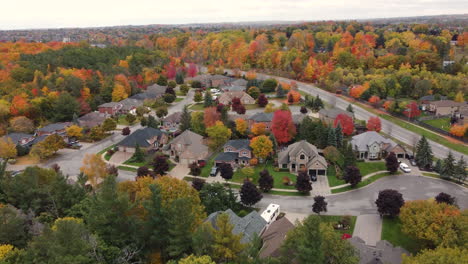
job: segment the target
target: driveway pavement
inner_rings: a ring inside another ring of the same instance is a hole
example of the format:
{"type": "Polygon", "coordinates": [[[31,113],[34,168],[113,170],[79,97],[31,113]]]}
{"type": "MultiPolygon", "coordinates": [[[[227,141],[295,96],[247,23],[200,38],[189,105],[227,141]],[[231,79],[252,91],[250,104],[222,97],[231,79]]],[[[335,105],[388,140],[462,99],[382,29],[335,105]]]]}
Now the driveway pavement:
{"type": "Polygon", "coordinates": [[[182,164],[178,164],[167,174],[175,178],[177,178],[181,180],[186,176],[189,174],[190,170],[187,166],[187,165],[182,164]]]}
{"type": "Polygon", "coordinates": [[[355,228],[352,237],[357,236],[364,240],[366,244],[372,246],[376,246],[376,243],[381,240],[382,220],[379,214],[367,214],[365,215],[361,215],[357,217],[355,228]]]}
{"type": "Polygon", "coordinates": [[[109,161],[109,162],[118,164],[122,164],[123,163],[129,159],[133,156],[133,153],[131,153],[120,151],[116,151],[111,157],[109,161]]]}
{"type": "Polygon", "coordinates": [[[331,194],[328,182],[328,178],[325,176],[317,176],[317,181],[313,182],[312,183],[312,192],[311,196],[322,195],[320,196],[325,196],[331,194]]]}

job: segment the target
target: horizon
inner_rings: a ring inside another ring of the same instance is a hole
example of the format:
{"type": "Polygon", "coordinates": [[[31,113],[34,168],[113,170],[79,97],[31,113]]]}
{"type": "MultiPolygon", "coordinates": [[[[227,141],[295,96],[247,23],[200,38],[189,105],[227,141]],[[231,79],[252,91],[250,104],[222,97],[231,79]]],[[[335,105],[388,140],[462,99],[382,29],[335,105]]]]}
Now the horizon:
{"type": "Polygon", "coordinates": [[[274,0],[265,3],[258,0],[239,0],[234,3],[226,1],[201,0],[195,4],[187,0],[176,0],[169,3],[155,3],[149,0],[136,0],[129,4],[121,0],[113,1],[104,0],[98,2],[90,0],[84,0],[71,8],[59,0],[48,0],[41,2],[26,0],[5,3],[5,10],[22,10],[22,15],[17,17],[17,12],[8,12],[0,18],[0,31],[81,28],[94,28],[128,26],[209,24],[232,23],[287,22],[304,22],[327,21],[359,20],[401,18],[427,16],[460,15],[468,14],[468,7],[461,0],[450,0],[450,5],[444,0],[417,0],[410,3],[401,0],[377,1],[364,0],[358,3],[345,3],[341,0],[331,0],[324,3],[302,0],[290,0],[286,1],[274,0]]]}

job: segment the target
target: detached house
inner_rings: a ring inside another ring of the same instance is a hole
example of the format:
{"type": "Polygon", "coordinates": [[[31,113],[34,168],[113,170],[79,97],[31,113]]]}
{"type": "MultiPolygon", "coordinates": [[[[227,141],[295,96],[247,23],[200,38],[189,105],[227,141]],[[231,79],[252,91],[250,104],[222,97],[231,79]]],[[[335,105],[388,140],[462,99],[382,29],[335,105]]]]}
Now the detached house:
{"type": "Polygon", "coordinates": [[[220,95],[218,99],[219,103],[221,103],[225,105],[227,105],[231,104],[232,100],[235,98],[239,98],[241,103],[245,105],[246,104],[255,104],[255,99],[254,99],[248,94],[242,91],[233,91],[229,92],[225,92],[220,95]]]}
{"type": "Polygon", "coordinates": [[[142,149],[149,150],[156,150],[160,148],[165,144],[166,144],[168,140],[168,136],[163,132],[161,130],[150,127],[145,127],[134,132],[128,136],[119,143],[117,145],[120,151],[132,153],[136,152],[135,151],[136,145],[139,145],[142,149]]]}
{"type": "Polygon", "coordinates": [[[367,159],[372,160],[385,158],[390,152],[394,152],[398,158],[404,158],[406,153],[404,148],[393,141],[382,136],[378,133],[374,131],[369,131],[352,137],[351,144],[356,153],[358,159],[367,159]]]}
{"type": "Polygon", "coordinates": [[[181,134],[173,139],[169,144],[169,152],[170,156],[180,163],[188,165],[194,162],[198,162],[199,163],[206,160],[210,153],[209,149],[205,143],[202,136],[193,132],[188,129],[181,134]]]}
{"type": "Polygon", "coordinates": [[[251,116],[247,118],[249,129],[252,129],[252,127],[254,124],[261,123],[265,124],[265,127],[267,131],[269,131],[272,125],[273,113],[268,113],[258,112],[260,113],[256,113],[251,116]]]}
{"type": "Polygon", "coordinates": [[[18,133],[14,132],[16,133],[10,133],[2,137],[3,138],[7,139],[11,139],[11,140],[15,145],[25,147],[29,147],[33,144],[34,140],[34,136],[31,134],[22,133],[18,133]]]}
{"type": "Polygon", "coordinates": [[[108,102],[110,103],[105,103],[98,106],[98,112],[102,114],[115,115],[119,113],[123,106],[121,103],[117,102],[108,102]]]}
{"type": "Polygon", "coordinates": [[[305,170],[311,176],[322,175],[326,175],[326,171],[328,166],[325,158],[319,155],[318,150],[315,146],[311,144],[304,140],[295,143],[288,146],[286,150],[282,151],[278,154],[278,164],[281,169],[287,169],[293,173],[297,173],[300,171],[305,170]]]}
{"type": "Polygon", "coordinates": [[[434,113],[436,116],[453,115],[454,113],[464,109],[468,108],[468,104],[464,103],[457,102],[450,100],[442,100],[438,101],[434,101],[429,104],[429,111],[434,113]]]}
{"type": "Polygon", "coordinates": [[[327,123],[329,124],[333,124],[335,120],[338,115],[343,114],[347,115],[353,119],[354,119],[353,113],[343,110],[337,108],[334,108],[330,109],[320,109],[318,113],[319,113],[319,117],[322,121],[327,123]]]}
{"type": "Polygon", "coordinates": [[[218,155],[215,159],[216,166],[222,163],[230,163],[233,168],[237,167],[240,165],[248,165],[252,157],[252,150],[249,145],[250,145],[250,141],[247,139],[239,139],[237,140],[229,140],[223,147],[223,152],[218,155]]]}
{"type": "Polygon", "coordinates": [[[45,126],[41,128],[37,129],[36,134],[37,137],[53,135],[51,134],[57,134],[63,136],[65,136],[66,130],[66,128],[72,125],[72,123],[70,122],[64,122],[60,123],[53,123],[45,126]]]}
{"type": "Polygon", "coordinates": [[[163,123],[162,128],[163,129],[167,131],[173,132],[178,130],[180,125],[182,114],[182,112],[176,112],[169,115],[163,119],[163,123]]]}

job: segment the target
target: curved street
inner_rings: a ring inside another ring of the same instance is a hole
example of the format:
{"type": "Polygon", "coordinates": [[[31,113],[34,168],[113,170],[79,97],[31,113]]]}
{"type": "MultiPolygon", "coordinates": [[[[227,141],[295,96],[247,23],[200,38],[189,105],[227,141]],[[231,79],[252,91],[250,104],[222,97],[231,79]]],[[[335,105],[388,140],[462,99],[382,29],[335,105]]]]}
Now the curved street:
{"type": "MultiPolygon", "coordinates": [[[[327,195],[326,200],[328,203],[328,212],[325,214],[334,215],[349,215],[376,214],[377,210],[375,204],[379,191],[386,189],[393,189],[398,190],[402,194],[405,201],[426,199],[433,198],[442,191],[456,197],[456,202],[461,209],[468,209],[468,189],[447,181],[421,176],[396,175],[382,178],[371,184],[362,188],[344,193],[327,195]]],[[[266,208],[271,203],[275,203],[280,205],[283,211],[290,213],[308,215],[313,213],[311,208],[313,203],[313,196],[290,196],[264,195],[263,199],[255,206],[262,208],[266,208]]]]}

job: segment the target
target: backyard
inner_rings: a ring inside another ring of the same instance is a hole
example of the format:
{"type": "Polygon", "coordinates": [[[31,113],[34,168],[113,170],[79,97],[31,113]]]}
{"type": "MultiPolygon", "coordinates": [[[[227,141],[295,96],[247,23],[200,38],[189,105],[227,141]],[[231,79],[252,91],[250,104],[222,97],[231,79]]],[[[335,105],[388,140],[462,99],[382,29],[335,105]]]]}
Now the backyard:
{"type": "Polygon", "coordinates": [[[405,249],[414,254],[418,252],[423,247],[421,243],[417,240],[413,239],[402,232],[402,225],[400,220],[398,217],[394,218],[384,217],[382,227],[381,240],[387,240],[395,246],[399,246],[405,249]]]}
{"type": "Polygon", "coordinates": [[[429,120],[422,121],[422,122],[437,128],[444,130],[448,132],[450,129],[450,118],[448,117],[444,117],[446,118],[442,118],[429,120]]]}

